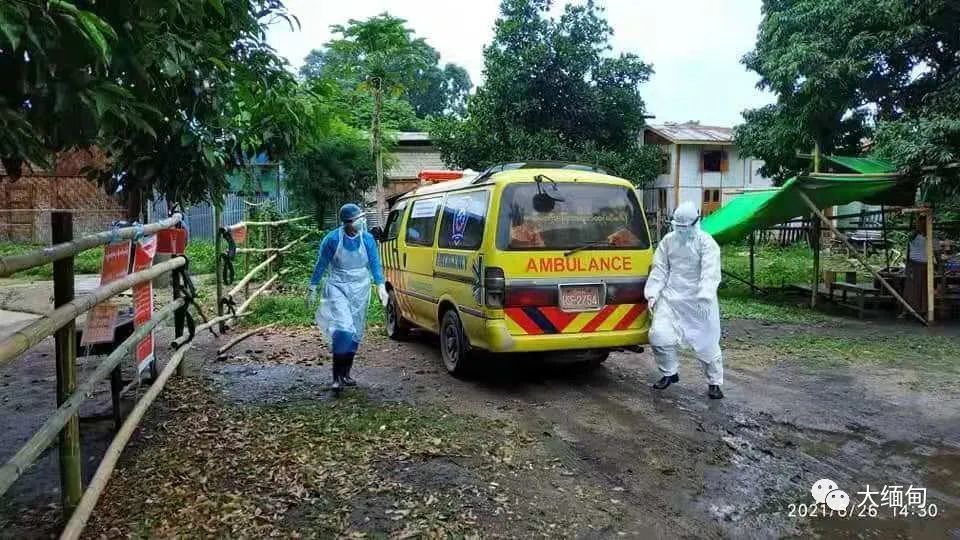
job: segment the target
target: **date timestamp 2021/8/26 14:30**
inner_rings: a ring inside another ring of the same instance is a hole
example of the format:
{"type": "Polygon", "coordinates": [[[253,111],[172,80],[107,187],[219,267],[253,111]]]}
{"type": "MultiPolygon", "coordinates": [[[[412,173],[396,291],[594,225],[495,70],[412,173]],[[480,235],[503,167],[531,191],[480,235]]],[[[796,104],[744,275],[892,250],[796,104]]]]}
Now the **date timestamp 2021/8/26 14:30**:
{"type": "Polygon", "coordinates": [[[787,506],[788,517],[801,518],[833,517],[848,518],[877,518],[890,517],[897,518],[908,517],[931,518],[936,517],[938,513],[937,505],[932,503],[925,506],[915,506],[905,505],[898,507],[886,507],[878,505],[864,505],[850,506],[846,508],[835,510],[822,503],[811,502],[812,503],[792,503],[787,506]]]}
{"type": "Polygon", "coordinates": [[[838,488],[836,483],[828,479],[821,479],[814,483],[810,491],[813,499],[812,503],[791,503],[786,509],[790,517],[806,518],[829,517],[852,518],[908,518],[912,517],[925,518],[932,518],[937,516],[939,510],[936,504],[927,502],[927,491],[924,487],[897,485],[885,485],[881,488],[871,489],[869,483],[864,490],[855,492],[857,499],[852,499],[848,493],[838,488]]]}

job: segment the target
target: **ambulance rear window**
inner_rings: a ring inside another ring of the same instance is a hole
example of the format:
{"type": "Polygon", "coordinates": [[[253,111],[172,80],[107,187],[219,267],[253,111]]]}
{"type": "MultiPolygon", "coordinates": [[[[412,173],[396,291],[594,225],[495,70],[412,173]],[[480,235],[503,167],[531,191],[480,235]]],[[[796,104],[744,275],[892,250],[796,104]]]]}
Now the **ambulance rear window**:
{"type": "Polygon", "coordinates": [[[641,208],[634,191],[621,186],[565,182],[554,185],[546,183],[539,189],[536,183],[510,185],[505,188],[502,198],[497,231],[497,247],[503,250],[566,250],[589,245],[591,249],[648,249],[649,241],[641,208]]]}

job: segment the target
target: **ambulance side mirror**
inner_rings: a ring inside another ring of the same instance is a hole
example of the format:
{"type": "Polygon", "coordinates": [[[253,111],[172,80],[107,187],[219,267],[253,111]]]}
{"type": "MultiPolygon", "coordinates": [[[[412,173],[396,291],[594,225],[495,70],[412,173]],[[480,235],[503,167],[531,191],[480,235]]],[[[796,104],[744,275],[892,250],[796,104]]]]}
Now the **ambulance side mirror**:
{"type": "Polygon", "coordinates": [[[370,229],[371,234],[378,242],[382,242],[383,238],[383,229],[379,226],[375,226],[370,229]]]}

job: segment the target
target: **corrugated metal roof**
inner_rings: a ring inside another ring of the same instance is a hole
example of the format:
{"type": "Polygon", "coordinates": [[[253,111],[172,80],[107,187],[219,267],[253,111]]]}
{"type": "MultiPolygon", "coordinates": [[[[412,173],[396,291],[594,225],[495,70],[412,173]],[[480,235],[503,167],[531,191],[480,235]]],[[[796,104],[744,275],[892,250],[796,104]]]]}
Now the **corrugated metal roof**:
{"type": "Polygon", "coordinates": [[[419,172],[426,169],[444,169],[446,165],[444,164],[439,151],[396,151],[391,154],[394,162],[386,173],[386,177],[390,179],[417,179],[419,172]]]}
{"type": "Polygon", "coordinates": [[[647,128],[661,136],[675,143],[702,143],[733,144],[733,128],[700,125],[696,123],[686,123],[680,124],[668,123],[660,125],[648,125],[647,128]]]}
{"type": "Polygon", "coordinates": [[[430,142],[431,140],[430,136],[428,132],[398,132],[397,135],[397,142],[430,142]]]}

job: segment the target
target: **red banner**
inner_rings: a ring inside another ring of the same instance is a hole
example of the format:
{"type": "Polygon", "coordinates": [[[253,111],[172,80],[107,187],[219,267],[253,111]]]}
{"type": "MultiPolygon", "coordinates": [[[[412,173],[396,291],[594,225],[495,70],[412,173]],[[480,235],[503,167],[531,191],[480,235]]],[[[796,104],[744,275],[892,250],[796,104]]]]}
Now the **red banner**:
{"type": "Polygon", "coordinates": [[[129,241],[122,241],[106,245],[104,251],[100,283],[100,287],[124,277],[128,274],[131,245],[129,241]]]}
{"type": "Polygon", "coordinates": [[[234,228],[231,229],[231,234],[236,244],[245,244],[247,237],[247,230],[246,225],[234,228]]]}
{"type": "MultiPolygon", "coordinates": [[[[106,302],[96,306],[87,315],[84,329],[81,340],[81,346],[112,342],[114,338],[114,329],[118,314],[118,307],[114,304],[106,302]]],[[[109,244],[105,247],[101,268],[100,287],[123,278],[128,274],[131,246],[128,240],[109,244]]]]}
{"type": "Polygon", "coordinates": [[[159,231],[157,234],[157,253],[162,254],[183,255],[188,241],[188,231],[184,228],[175,228],[159,231]]]}
{"type": "Polygon", "coordinates": [[[88,345],[113,342],[114,338],[116,322],[118,318],[118,306],[109,302],[105,302],[97,305],[87,313],[86,324],[81,339],[80,347],[84,347],[88,345]]]}
{"type": "MultiPolygon", "coordinates": [[[[140,327],[152,318],[154,303],[152,280],[133,286],[134,320],[135,327],[140,327]]],[[[134,259],[134,272],[145,270],[151,267],[157,248],[157,239],[155,235],[138,241],[134,259]]],[[[154,360],[154,336],[152,332],[137,344],[136,351],[136,358],[138,373],[142,373],[154,360]]]]}

